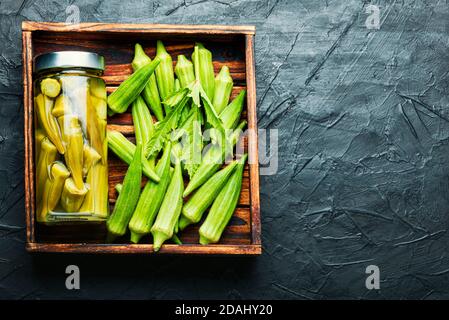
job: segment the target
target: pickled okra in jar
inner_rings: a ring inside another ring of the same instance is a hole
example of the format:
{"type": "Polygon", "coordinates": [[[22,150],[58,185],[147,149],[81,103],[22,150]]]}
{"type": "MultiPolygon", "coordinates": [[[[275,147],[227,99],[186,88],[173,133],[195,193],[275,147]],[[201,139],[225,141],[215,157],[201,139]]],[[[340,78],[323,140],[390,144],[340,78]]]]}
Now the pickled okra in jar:
{"type": "Polygon", "coordinates": [[[38,222],[56,222],[98,220],[105,220],[109,214],[108,201],[108,177],[106,127],[107,123],[107,97],[105,83],[100,77],[104,69],[104,58],[94,53],[73,51],[47,53],[37,57],[34,64],[35,79],[34,84],[35,142],[35,171],[36,217],[38,222]]]}

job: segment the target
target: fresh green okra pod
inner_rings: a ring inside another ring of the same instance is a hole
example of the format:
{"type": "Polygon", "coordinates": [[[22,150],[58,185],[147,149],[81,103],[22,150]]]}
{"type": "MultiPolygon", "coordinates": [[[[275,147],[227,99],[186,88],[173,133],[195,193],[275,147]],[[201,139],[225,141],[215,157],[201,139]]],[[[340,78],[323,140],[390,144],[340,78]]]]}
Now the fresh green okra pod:
{"type": "MultiPolygon", "coordinates": [[[[141,95],[144,99],[156,117],[158,121],[163,120],[164,116],[160,98],[155,75],[154,72],[150,77],[149,81],[143,90],[141,95]]],[[[146,54],[140,44],[135,44],[135,54],[132,63],[133,70],[135,71],[140,68],[147,64],[151,63],[151,59],[146,54]]]]}

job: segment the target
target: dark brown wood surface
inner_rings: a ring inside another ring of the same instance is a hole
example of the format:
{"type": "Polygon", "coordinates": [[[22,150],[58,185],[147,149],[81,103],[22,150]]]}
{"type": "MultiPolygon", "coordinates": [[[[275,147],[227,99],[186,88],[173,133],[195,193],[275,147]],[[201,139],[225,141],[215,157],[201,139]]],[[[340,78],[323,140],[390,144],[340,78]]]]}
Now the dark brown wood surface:
{"type": "MultiPolygon", "coordinates": [[[[201,41],[212,51],[214,59],[214,67],[216,74],[223,65],[228,65],[235,84],[232,94],[233,99],[241,89],[247,88],[247,106],[242,115],[248,122],[248,128],[256,130],[255,82],[253,48],[254,27],[142,25],[81,24],[77,28],[62,24],[25,22],[23,26],[24,66],[25,132],[25,175],[27,222],[27,247],[28,251],[52,252],[127,253],[141,253],[152,252],[150,235],[138,245],[128,245],[129,235],[117,240],[117,244],[103,245],[106,232],[104,223],[83,223],[54,226],[36,224],[34,220],[34,162],[33,155],[32,68],[31,59],[40,54],[53,51],[74,50],[94,51],[104,56],[107,66],[103,77],[110,93],[132,73],[131,63],[135,41],[141,42],[150,58],[155,56],[155,40],[161,37],[176,64],[176,55],[183,54],[190,58],[195,41],[201,41]]],[[[258,164],[252,163],[245,168],[241,194],[237,210],[225,231],[219,244],[204,246],[198,245],[198,229],[200,224],[189,227],[179,235],[184,245],[167,245],[162,247],[161,253],[224,254],[261,254],[258,164]]],[[[116,198],[115,185],[123,180],[127,166],[110,152],[109,157],[109,198],[112,211],[116,198]]],[[[108,128],[123,132],[131,141],[135,140],[131,114],[127,113],[108,118],[108,128]]],[[[257,160],[257,134],[253,132],[245,140],[245,149],[249,151],[252,161],[257,160]]]]}

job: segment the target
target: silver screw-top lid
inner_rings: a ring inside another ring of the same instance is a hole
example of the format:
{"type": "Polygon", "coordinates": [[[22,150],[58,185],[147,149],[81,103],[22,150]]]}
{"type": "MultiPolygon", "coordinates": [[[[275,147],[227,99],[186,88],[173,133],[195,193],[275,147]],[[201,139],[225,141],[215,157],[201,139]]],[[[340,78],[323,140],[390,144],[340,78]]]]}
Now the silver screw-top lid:
{"type": "Polygon", "coordinates": [[[34,63],[34,72],[38,72],[47,69],[52,69],[57,68],[61,69],[72,68],[86,68],[104,71],[104,57],[95,53],[91,52],[81,51],[60,51],[58,52],[53,52],[40,55],[35,58],[34,63]]]}

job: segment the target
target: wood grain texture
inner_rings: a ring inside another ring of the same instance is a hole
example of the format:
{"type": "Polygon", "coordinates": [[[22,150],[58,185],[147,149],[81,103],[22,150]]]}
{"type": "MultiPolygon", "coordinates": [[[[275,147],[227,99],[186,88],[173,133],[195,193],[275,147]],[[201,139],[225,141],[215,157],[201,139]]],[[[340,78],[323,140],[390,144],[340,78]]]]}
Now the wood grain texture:
{"type": "Polygon", "coordinates": [[[27,233],[26,231],[27,242],[32,242],[35,240],[34,231],[34,214],[35,210],[34,191],[34,150],[33,117],[32,76],[32,58],[33,54],[32,45],[32,33],[27,31],[22,33],[23,66],[23,78],[24,112],[24,133],[25,155],[24,163],[25,191],[25,201],[26,219],[27,233]]]}
{"type": "MultiPolygon", "coordinates": [[[[134,43],[138,40],[152,58],[155,54],[154,39],[163,38],[168,52],[172,55],[175,65],[177,55],[183,54],[189,57],[193,49],[194,41],[201,41],[211,50],[214,57],[214,69],[217,74],[223,65],[229,66],[234,81],[233,98],[243,89],[247,89],[247,105],[242,113],[242,119],[247,119],[249,128],[257,128],[255,118],[255,87],[246,86],[253,83],[248,77],[254,77],[254,57],[248,50],[247,36],[252,36],[251,28],[225,26],[214,29],[209,26],[176,26],[177,32],[173,32],[174,25],[127,25],[105,24],[82,24],[77,27],[62,24],[25,22],[23,25],[24,47],[24,66],[25,128],[26,159],[25,174],[27,213],[27,250],[33,252],[135,253],[151,253],[151,238],[147,236],[141,245],[129,245],[129,234],[117,240],[117,244],[103,245],[107,230],[104,223],[75,223],[55,226],[34,223],[34,177],[33,136],[32,71],[32,59],[37,55],[52,51],[79,50],[94,51],[105,56],[107,66],[103,78],[106,82],[108,93],[113,92],[121,82],[132,73],[131,61],[133,56],[134,43]]],[[[260,235],[253,235],[258,230],[259,217],[253,217],[254,213],[259,214],[258,195],[254,197],[251,193],[260,191],[252,179],[255,172],[251,164],[245,167],[241,193],[238,206],[228,226],[225,230],[219,244],[204,246],[198,245],[198,230],[201,223],[189,227],[181,233],[180,237],[184,244],[180,246],[171,244],[162,247],[161,253],[224,254],[261,254],[260,235]]],[[[117,195],[113,186],[122,181],[128,166],[111,153],[108,160],[109,170],[109,191],[110,207],[112,211],[117,195]]],[[[131,141],[135,142],[131,111],[108,118],[108,129],[120,131],[131,141]]],[[[244,151],[257,152],[257,137],[250,135],[243,139],[244,151]]],[[[142,188],[147,181],[145,177],[142,182],[142,188]]]]}
{"type": "MultiPolygon", "coordinates": [[[[90,244],[86,243],[72,244],[53,244],[31,243],[27,243],[26,248],[29,252],[54,253],[75,253],[98,254],[143,254],[154,253],[152,245],[148,244],[90,244]]],[[[219,255],[260,255],[262,250],[260,245],[224,245],[220,244],[208,245],[184,245],[164,244],[157,254],[180,254],[219,255]]]]}
{"type": "Polygon", "coordinates": [[[257,128],[256,97],[255,72],[254,45],[254,35],[246,35],[246,62],[247,92],[248,90],[247,99],[248,119],[249,137],[248,149],[250,168],[250,186],[251,206],[252,218],[251,216],[252,232],[252,240],[254,244],[261,244],[261,228],[260,211],[259,178],[258,142],[257,128]]]}
{"type": "Polygon", "coordinates": [[[135,33],[144,34],[149,33],[159,35],[164,33],[169,35],[196,34],[204,35],[205,34],[220,35],[227,34],[255,34],[255,27],[246,25],[237,26],[221,25],[184,25],[178,24],[174,25],[166,24],[133,24],[111,23],[85,23],[75,24],[40,22],[24,21],[22,24],[22,30],[27,31],[36,31],[71,32],[108,32],[112,33],[116,32],[123,33],[135,33]]]}

